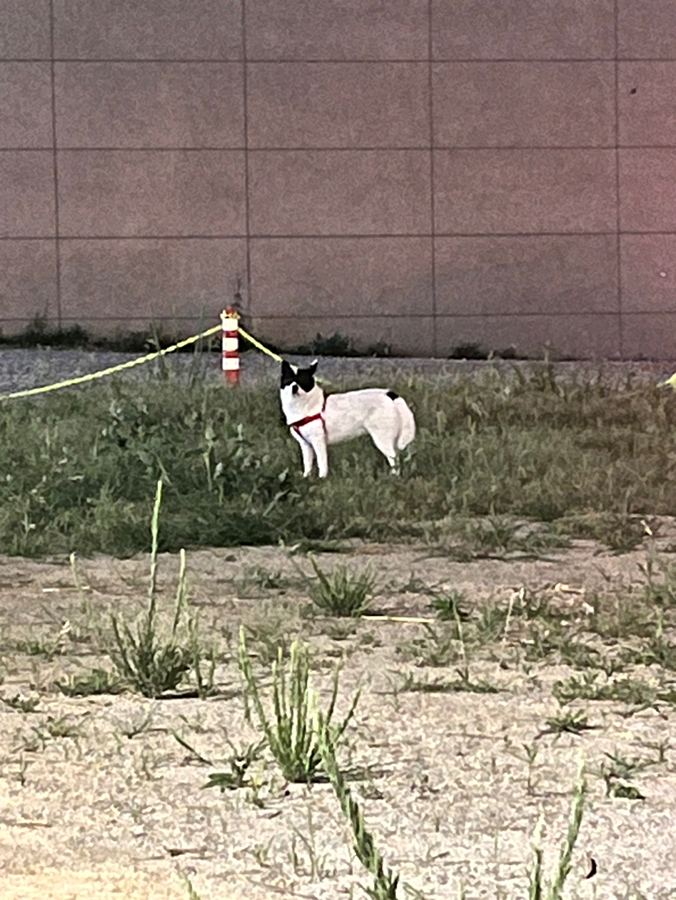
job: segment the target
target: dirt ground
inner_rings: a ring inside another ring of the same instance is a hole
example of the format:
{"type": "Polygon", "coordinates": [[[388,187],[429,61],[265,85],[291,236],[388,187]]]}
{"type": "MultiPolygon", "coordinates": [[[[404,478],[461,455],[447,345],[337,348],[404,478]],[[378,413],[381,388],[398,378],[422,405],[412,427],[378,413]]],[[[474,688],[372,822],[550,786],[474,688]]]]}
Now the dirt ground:
{"type": "MultiPolygon", "coordinates": [[[[123,560],[101,557],[77,562],[84,591],[77,593],[68,560],[39,561],[0,557],[0,695],[5,699],[39,697],[38,707],[31,713],[0,703],[0,896],[5,900],[190,898],[186,875],[202,900],[359,897],[371,880],[351,851],[351,836],[329,784],[285,785],[268,754],[252,767],[253,786],[236,790],[203,789],[210,772],[228,771],[227,757],[260,738],[245,717],[235,653],[239,624],[249,625],[250,646],[263,660],[277,640],[303,633],[313,647],[313,684],[326,696],[334,663],[344,657],[337,714],[344,713],[359,684],[363,691],[340,758],[341,766],[360,774],[349,782],[388,865],[424,898],[526,897],[533,831],[542,814],[546,869],[551,867],[564,838],[581,750],[590,771],[588,802],[566,896],[661,899],[676,896],[674,708],[666,706],[635,711],[617,702],[572,702],[587,713],[593,729],[580,734],[542,734],[546,719],[562,710],[550,691],[555,680],[582,673],[551,662],[525,662],[523,646],[498,642],[493,652],[472,652],[469,662],[473,680],[489,679],[501,689],[496,693],[403,691],[406,674],[418,680],[454,679],[456,664],[441,668],[415,666],[415,641],[430,640],[425,624],[383,617],[434,617],[423,585],[462,590],[469,608],[486,601],[504,604],[521,588],[550,594],[568,610],[571,631],[581,626],[596,594],[638,591],[646,549],[616,555],[591,542],[577,542],[569,549],[552,551],[545,559],[485,558],[459,563],[441,550],[423,546],[354,544],[350,553],[315,554],[323,569],[346,563],[357,572],[370,565],[380,584],[372,619],[329,620],[302,615],[308,598],[297,568],[311,574],[307,557],[282,548],[217,549],[188,552],[189,599],[200,611],[202,635],[217,641],[223,657],[215,673],[219,694],[206,700],[183,697],[150,701],[132,693],[67,698],[53,683],[111,661],[94,653],[89,638],[92,620],[106,624],[111,610],[128,615],[142,610],[146,600],[148,558],[123,560]],[[660,744],[664,760],[641,771],[635,782],[645,800],[608,797],[603,779],[593,773],[611,753],[632,757],[655,756],[660,744]],[[591,855],[598,864],[597,876],[586,880],[591,855]]],[[[178,569],[177,556],[162,556],[159,573],[160,601],[171,612],[178,569]]],[[[675,539],[676,527],[667,522],[664,542],[675,539]]]]}

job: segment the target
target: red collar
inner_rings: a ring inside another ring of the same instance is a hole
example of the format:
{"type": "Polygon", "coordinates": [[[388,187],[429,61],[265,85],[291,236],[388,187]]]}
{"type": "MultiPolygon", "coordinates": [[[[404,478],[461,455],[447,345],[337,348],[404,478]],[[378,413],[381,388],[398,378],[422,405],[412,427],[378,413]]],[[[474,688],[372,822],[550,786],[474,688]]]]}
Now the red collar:
{"type": "Polygon", "coordinates": [[[327,395],[324,395],[323,403],[321,412],[305,417],[290,424],[289,427],[293,429],[298,433],[300,433],[300,428],[309,423],[316,420],[321,420],[325,427],[323,416],[325,410],[327,399],[327,395]]]}

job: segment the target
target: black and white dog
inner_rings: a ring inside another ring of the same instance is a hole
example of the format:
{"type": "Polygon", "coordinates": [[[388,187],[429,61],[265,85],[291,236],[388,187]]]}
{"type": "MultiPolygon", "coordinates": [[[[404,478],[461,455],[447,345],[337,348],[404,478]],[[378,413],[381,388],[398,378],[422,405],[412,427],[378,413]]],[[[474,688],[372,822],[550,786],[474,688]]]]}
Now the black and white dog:
{"type": "Polygon", "coordinates": [[[316,360],[307,368],[293,367],[285,359],[282,363],[280,395],[282,409],[293,436],[301,446],[305,478],[311,474],[315,457],[320,478],[328,475],[328,445],[337,443],[368,434],[376,446],[385,456],[393,472],[398,473],[397,454],[414,440],[416,429],[414,416],[405,401],[394,392],[383,389],[367,389],[327,395],[315,382],[316,360]]]}

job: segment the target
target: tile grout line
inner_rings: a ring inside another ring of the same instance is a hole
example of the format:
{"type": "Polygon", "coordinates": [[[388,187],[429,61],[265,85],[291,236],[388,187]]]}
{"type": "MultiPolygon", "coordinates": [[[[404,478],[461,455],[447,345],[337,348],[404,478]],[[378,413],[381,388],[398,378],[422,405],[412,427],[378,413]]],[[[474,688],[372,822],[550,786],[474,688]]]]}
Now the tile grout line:
{"type": "Polygon", "coordinates": [[[618,334],[620,359],[624,360],[624,334],[621,247],[621,219],[620,198],[621,190],[620,167],[619,88],[619,0],[614,0],[614,39],[615,61],[614,69],[615,81],[615,121],[614,125],[615,155],[616,221],[617,294],[618,310],[618,334]]]}
{"type": "Polygon", "coordinates": [[[436,278],[435,233],[435,194],[434,141],[433,96],[432,43],[432,19],[433,15],[432,0],[428,0],[428,98],[429,132],[430,184],[430,213],[431,235],[431,280],[432,302],[432,354],[436,359],[438,351],[436,278]]]}
{"type": "Polygon", "coordinates": [[[252,303],[251,290],[251,242],[250,219],[250,180],[249,157],[248,110],[248,82],[246,0],[241,0],[242,57],[242,80],[243,117],[244,163],[245,220],[245,263],[246,299],[245,304],[247,315],[251,318],[251,307],[252,303]]]}
{"type": "Polygon", "coordinates": [[[62,316],[61,301],[61,276],[60,219],[58,180],[58,152],[55,77],[54,0],[49,0],[50,36],[50,55],[51,108],[52,142],[54,193],[54,230],[56,277],[56,304],[57,328],[61,327],[62,316]]]}
{"type": "MultiPolygon", "coordinates": [[[[427,142],[425,145],[413,145],[391,146],[386,145],[350,146],[274,146],[270,147],[222,146],[94,146],[71,146],[63,145],[59,147],[60,152],[78,153],[83,152],[136,153],[240,153],[248,151],[252,153],[412,153],[423,153],[429,151],[430,146],[427,142]]],[[[674,151],[674,144],[613,144],[585,145],[528,145],[447,145],[435,144],[434,150],[456,153],[479,152],[499,152],[512,153],[536,151],[540,152],[564,152],[579,151],[583,152],[627,150],[674,151]]],[[[51,151],[53,146],[9,146],[0,146],[0,152],[27,153],[51,151]]]]}
{"type": "MultiPolygon", "coordinates": [[[[517,238],[522,239],[535,239],[551,237],[568,238],[579,238],[617,236],[617,227],[610,230],[576,231],[498,232],[447,232],[441,231],[425,232],[297,233],[266,233],[250,234],[251,242],[262,240],[378,240],[425,239],[435,237],[462,240],[487,238],[497,240],[517,238]]],[[[59,239],[61,243],[69,241],[127,241],[132,240],[151,241],[202,240],[246,240],[246,233],[232,233],[200,234],[196,233],[178,234],[144,233],[127,235],[123,234],[60,234],[59,239]]],[[[47,241],[55,239],[53,234],[27,234],[25,235],[0,235],[0,242],[23,241],[47,241]]],[[[625,230],[621,234],[636,237],[648,235],[676,236],[676,229],[625,230]]]]}
{"type": "MultiPolygon", "coordinates": [[[[321,64],[338,65],[384,65],[440,63],[446,65],[489,64],[493,65],[506,64],[519,64],[528,65],[533,63],[549,65],[603,63],[611,64],[619,61],[623,63],[646,62],[669,63],[676,62],[676,56],[650,56],[624,57],[620,60],[619,55],[595,57],[463,57],[456,58],[430,57],[406,58],[353,58],[291,57],[274,59],[260,58],[248,58],[248,63],[259,65],[321,64]]],[[[165,57],[55,57],[27,57],[1,57],[0,62],[51,62],[81,64],[107,64],[111,63],[134,64],[188,65],[192,64],[237,65],[244,60],[239,57],[183,57],[179,58],[165,57]]]]}

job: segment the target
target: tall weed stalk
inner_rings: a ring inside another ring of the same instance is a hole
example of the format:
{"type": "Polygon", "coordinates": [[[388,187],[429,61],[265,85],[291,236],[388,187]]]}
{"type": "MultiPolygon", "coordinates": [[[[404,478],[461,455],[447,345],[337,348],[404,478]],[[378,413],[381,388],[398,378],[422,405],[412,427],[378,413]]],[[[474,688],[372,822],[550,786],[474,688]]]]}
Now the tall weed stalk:
{"type": "MultiPolygon", "coordinates": [[[[200,695],[205,694],[209,688],[201,672],[201,652],[196,619],[192,617],[188,623],[188,639],[182,643],[179,639],[179,628],[182,617],[185,613],[187,600],[186,557],[184,548],[180,552],[180,564],[172,625],[168,638],[161,635],[157,619],[157,561],[159,518],[162,495],[162,479],[157,482],[151,527],[151,537],[150,573],[148,591],[148,609],[137,622],[134,629],[116,613],[110,613],[114,642],[109,648],[109,654],[119,672],[137,691],[149,698],[158,698],[168,691],[176,690],[192,666],[195,671],[200,695]]],[[[213,657],[210,679],[213,679],[213,657]]]]}
{"type": "MultiPolygon", "coordinates": [[[[264,708],[249,656],[244,628],[240,628],[239,665],[245,684],[246,716],[250,720],[249,697],[252,702],[260,725],[273,755],[286,779],[291,782],[311,782],[318,777],[322,758],[314,725],[315,709],[314,695],[309,686],[309,653],[307,647],[296,641],[291,645],[288,677],[281,647],[272,670],[272,699],[274,718],[269,718],[264,708]]],[[[340,668],[335,667],[331,697],[324,719],[334,742],[339,741],[354,713],[359,697],[358,690],[345,717],[340,724],[331,724],[337,698],[340,668]]]]}

